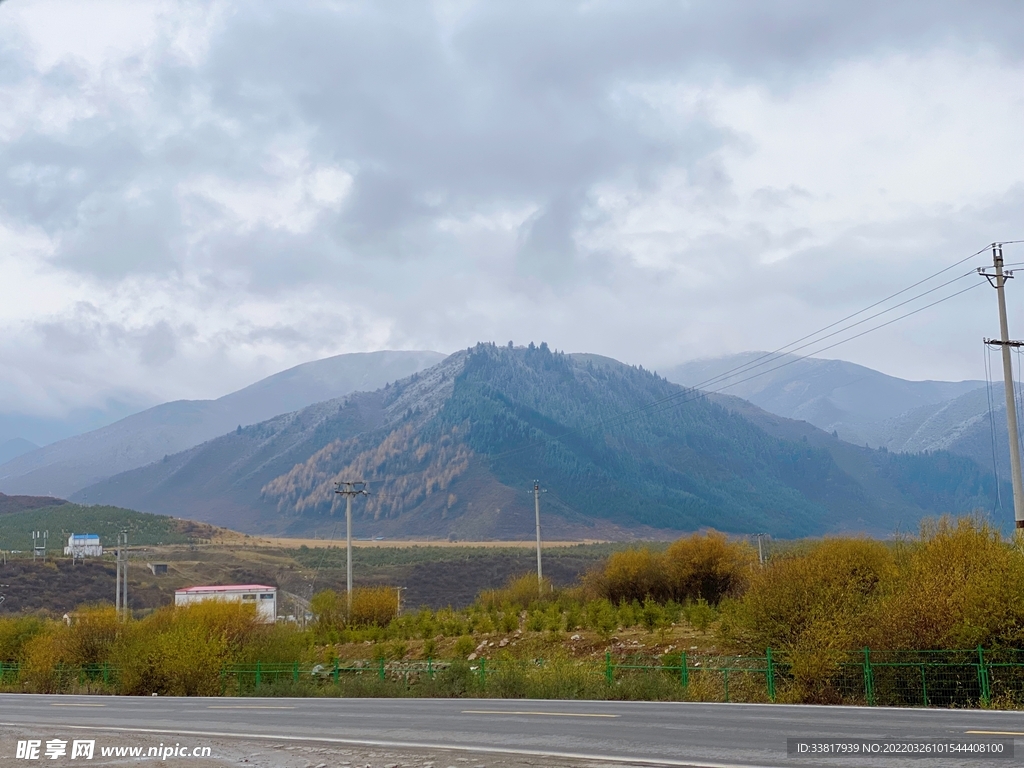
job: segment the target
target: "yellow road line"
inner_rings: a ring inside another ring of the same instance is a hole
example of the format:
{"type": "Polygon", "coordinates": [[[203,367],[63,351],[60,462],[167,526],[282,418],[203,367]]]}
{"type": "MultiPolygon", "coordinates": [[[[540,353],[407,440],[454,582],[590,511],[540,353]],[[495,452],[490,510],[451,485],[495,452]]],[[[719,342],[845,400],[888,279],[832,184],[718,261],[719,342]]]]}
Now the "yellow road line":
{"type": "Polygon", "coordinates": [[[251,706],[227,706],[213,705],[208,707],[208,709],[270,709],[274,710],[285,709],[289,710],[297,708],[293,706],[259,706],[255,705],[251,706]]]}
{"type": "Polygon", "coordinates": [[[1003,735],[1024,736],[1024,732],[999,731],[985,730],[968,730],[964,732],[970,734],[995,735],[1003,735]]]}
{"type": "Polygon", "coordinates": [[[478,714],[511,715],[546,716],[563,717],[584,717],[607,718],[617,718],[621,716],[614,714],[580,713],[549,712],[531,711],[483,710],[463,710],[462,714],[478,714]]]}
{"type": "Polygon", "coordinates": [[[95,703],[50,703],[50,706],[57,707],[105,707],[105,704],[95,703]]]}

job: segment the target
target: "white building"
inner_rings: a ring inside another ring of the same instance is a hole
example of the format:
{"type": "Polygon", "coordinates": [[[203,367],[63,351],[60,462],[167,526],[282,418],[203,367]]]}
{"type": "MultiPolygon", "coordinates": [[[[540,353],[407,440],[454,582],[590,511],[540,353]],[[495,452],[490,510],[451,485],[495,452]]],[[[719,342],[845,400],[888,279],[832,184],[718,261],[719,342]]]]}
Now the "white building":
{"type": "Polygon", "coordinates": [[[267,623],[275,623],[277,615],[277,587],[250,584],[246,585],[199,586],[175,590],[175,605],[187,605],[208,600],[218,600],[255,605],[259,617],[267,623]]]}
{"type": "Polygon", "coordinates": [[[67,545],[64,549],[64,554],[72,556],[77,558],[102,556],[103,550],[99,536],[95,534],[76,534],[72,533],[69,537],[67,545]]]}

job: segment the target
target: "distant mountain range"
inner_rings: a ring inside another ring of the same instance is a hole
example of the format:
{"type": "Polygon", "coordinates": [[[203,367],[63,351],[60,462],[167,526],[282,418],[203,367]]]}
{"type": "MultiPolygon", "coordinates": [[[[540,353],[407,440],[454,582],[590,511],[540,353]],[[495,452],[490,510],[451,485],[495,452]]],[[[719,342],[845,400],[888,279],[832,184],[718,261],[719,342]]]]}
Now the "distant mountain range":
{"type": "Polygon", "coordinates": [[[667,379],[688,386],[701,386],[741,397],[772,413],[806,421],[849,442],[908,453],[944,450],[971,458],[988,471],[995,467],[1001,479],[1009,477],[1009,460],[1003,383],[993,384],[989,393],[984,381],[972,380],[958,382],[908,381],[840,360],[806,359],[786,356],[756,368],[764,353],[752,352],[683,364],[664,371],[667,379]],[[774,368],[761,376],[752,375],[774,368]],[[715,384],[704,384],[714,378],[715,384]]]}
{"type": "MultiPolygon", "coordinates": [[[[595,355],[566,355],[541,347],[515,348],[481,344],[388,386],[325,401],[239,429],[84,488],[72,498],[187,517],[252,532],[304,533],[323,526],[337,511],[336,480],[370,480],[371,496],[356,501],[358,535],[488,537],[523,537],[533,531],[532,482],[539,477],[549,493],[544,498],[545,529],[548,536],[623,536],[713,527],[728,531],[795,536],[854,530],[883,533],[914,528],[923,515],[994,507],[995,480],[972,460],[946,452],[907,455],[850,444],[806,422],[776,416],[740,398],[695,393],[650,372],[595,355]]],[[[940,395],[955,396],[971,387],[928,382],[933,394],[917,394],[903,383],[904,403],[919,407],[933,404],[940,395]]]]}
{"type": "Polygon", "coordinates": [[[113,475],[142,466],[197,445],[232,430],[316,403],[360,390],[372,390],[440,362],[444,357],[441,353],[418,351],[384,351],[341,355],[300,365],[269,377],[243,389],[215,400],[185,400],[166,403],[127,417],[105,427],[33,450],[23,451],[24,443],[8,449],[13,454],[0,467],[0,491],[17,494],[66,496],[113,475]]]}
{"type": "Polygon", "coordinates": [[[883,447],[892,438],[887,423],[913,410],[941,405],[985,386],[983,381],[942,382],[938,381],[910,381],[890,376],[866,367],[840,360],[805,358],[789,355],[768,358],[765,352],[750,352],[687,363],[662,371],[669,380],[686,386],[714,390],[745,399],[772,413],[794,419],[804,420],[828,432],[836,432],[841,439],[857,444],[883,447]]]}

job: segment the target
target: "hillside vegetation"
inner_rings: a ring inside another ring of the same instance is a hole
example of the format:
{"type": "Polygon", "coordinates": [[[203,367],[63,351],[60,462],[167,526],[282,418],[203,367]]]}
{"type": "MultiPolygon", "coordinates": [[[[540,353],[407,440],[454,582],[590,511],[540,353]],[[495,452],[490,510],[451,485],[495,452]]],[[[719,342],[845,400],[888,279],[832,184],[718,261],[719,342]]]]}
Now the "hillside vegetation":
{"type": "Polygon", "coordinates": [[[461,611],[423,609],[398,616],[395,589],[383,586],[358,589],[349,612],[344,595],[328,588],[312,598],[314,620],[306,630],[292,624],[260,625],[247,606],[216,604],[161,609],[139,620],[119,623],[109,607],[81,611],[72,625],[26,617],[0,620],[0,654],[21,690],[91,690],[169,694],[268,693],[332,695],[468,695],[715,700],[730,696],[726,669],[733,670],[733,696],[752,701],[861,701],[848,685],[863,683],[866,650],[909,658],[910,677],[900,673],[909,663],[880,664],[874,694],[892,703],[913,704],[929,666],[956,667],[958,676],[924,690],[924,700],[958,706],[990,703],[994,684],[971,674],[984,652],[1001,660],[991,673],[999,679],[999,707],[1024,704],[1019,653],[1007,650],[1024,645],[1024,598],[1019,588],[1024,572],[1024,552],[979,518],[941,519],[925,523],[918,537],[887,543],[849,537],[796,542],[760,566],[750,546],[713,532],[686,537],[663,549],[639,547],[613,553],[572,588],[554,588],[528,574],[481,593],[474,604],[461,611]]]}
{"type": "Polygon", "coordinates": [[[248,427],[88,489],[88,497],[159,513],[187,509],[192,516],[247,532],[305,533],[340,512],[335,483],[355,478],[369,480],[371,494],[353,505],[358,535],[409,537],[451,536],[470,540],[526,538],[533,530],[532,483],[539,478],[547,491],[543,502],[546,534],[556,538],[622,539],[710,527],[736,533],[768,532],[786,538],[849,530],[887,533],[896,522],[913,528],[922,516],[995,508],[996,481],[969,460],[940,453],[904,457],[850,445],[801,423],[723,406],[645,370],[604,358],[564,355],[542,345],[516,349],[482,343],[416,375],[379,390],[327,402],[248,427]]]}
{"type": "Polygon", "coordinates": [[[127,530],[131,546],[186,543],[192,538],[206,538],[212,530],[209,526],[166,516],[143,513],[132,510],[100,505],[89,506],[63,502],[58,504],[4,515],[0,524],[0,549],[30,551],[32,547],[31,531],[49,531],[48,547],[61,552],[70,533],[96,533],[105,547],[111,547],[116,543],[118,531],[127,530]]]}
{"type": "Polygon", "coordinates": [[[532,478],[543,477],[554,495],[544,500],[568,518],[580,513],[627,528],[636,525],[683,530],[711,526],[731,531],[765,530],[789,536],[828,531],[830,514],[854,509],[865,518],[878,503],[879,487],[900,499],[899,510],[967,510],[991,506],[996,484],[970,461],[944,454],[905,457],[867,450],[872,473],[870,488],[843,471],[827,448],[775,438],[746,419],[639,368],[580,361],[540,346],[517,350],[480,345],[469,353],[437,415],[417,427],[414,413],[386,435],[372,433],[333,442],[264,488],[265,497],[276,500],[280,511],[300,515],[329,514],[335,502],[334,483],[344,477],[382,478],[363,509],[376,523],[411,516],[454,520],[469,514],[482,470],[506,488],[528,488],[532,478]],[[684,405],[640,410],[639,405],[682,396],[684,405]]]}

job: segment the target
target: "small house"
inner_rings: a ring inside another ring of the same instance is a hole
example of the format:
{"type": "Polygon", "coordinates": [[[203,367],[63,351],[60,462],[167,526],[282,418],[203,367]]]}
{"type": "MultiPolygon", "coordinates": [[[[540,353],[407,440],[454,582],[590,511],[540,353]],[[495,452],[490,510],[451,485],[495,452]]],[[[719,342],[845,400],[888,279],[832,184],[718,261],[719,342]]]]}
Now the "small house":
{"type": "Polygon", "coordinates": [[[72,533],[69,537],[67,545],[64,549],[64,554],[77,558],[90,557],[98,557],[103,555],[103,548],[100,542],[100,537],[96,534],[78,534],[72,533]]]}
{"type": "Polygon", "coordinates": [[[242,585],[194,586],[175,591],[175,605],[186,605],[209,600],[217,600],[255,605],[258,616],[266,623],[275,623],[277,616],[277,588],[270,585],[242,585]]]}

